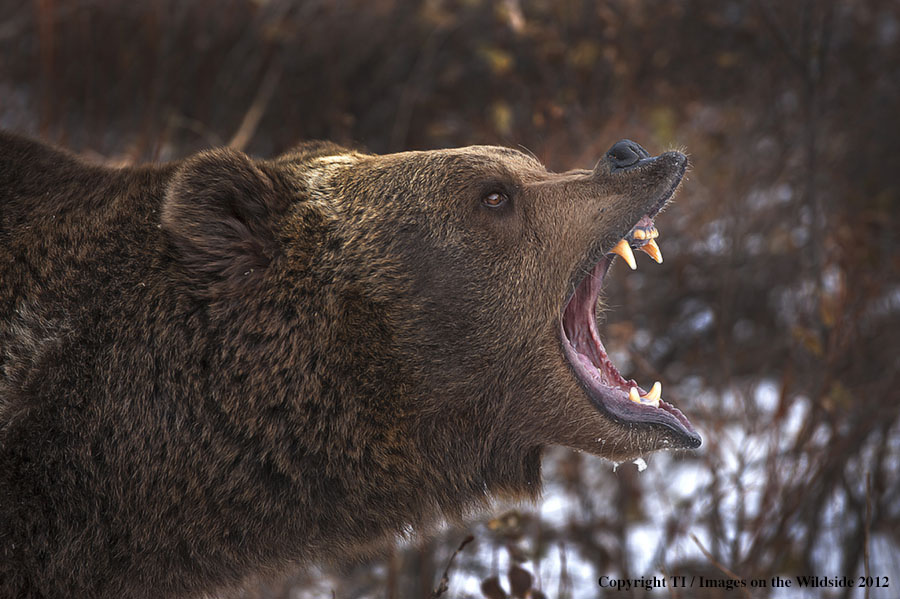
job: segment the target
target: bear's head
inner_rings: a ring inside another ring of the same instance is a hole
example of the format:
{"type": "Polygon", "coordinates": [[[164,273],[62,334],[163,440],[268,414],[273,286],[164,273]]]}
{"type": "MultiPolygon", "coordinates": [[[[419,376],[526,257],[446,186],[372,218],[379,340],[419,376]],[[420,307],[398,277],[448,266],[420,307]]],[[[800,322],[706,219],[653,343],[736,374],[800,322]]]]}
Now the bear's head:
{"type": "Polygon", "coordinates": [[[295,378],[301,386],[317,376],[316,394],[329,396],[326,415],[338,404],[367,412],[347,435],[383,441],[385,456],[398,447],[397,434],[416,437],[414,446],[450,468],[470,467],[486,489],[517,492],[535,486],[541,447],[559,444],[622,462],[659,449],[697,448],[701,439],[681,412],[661,398],[659,384],[642,386],[624,379],[609,359],[597,331],[595,310],[603,279],[616,253],[633,263],[632,249],[642,249],[661,262],[653,219],[672,196],[686,169],[687,157],[676,151],[652,157],[638,145],[623,139],[589,170],[550,173],[535,159],[516,150],[484,146],[374,156],[323,143],[306,144],[276,160],[255,162],[231,150],[203,154],[181,166],[164,205],[163,223],[193,278],[195,292],[232,319],[250,318],[246,304],[253,298],[268,297],[267,319],[295,319],[289,324],[259,326],[285,330],[281,346],[304,356],[283,359],[277,368],[315,369],[295,378]],[[338,381],[321,374],[339,369],[338,381]]]}

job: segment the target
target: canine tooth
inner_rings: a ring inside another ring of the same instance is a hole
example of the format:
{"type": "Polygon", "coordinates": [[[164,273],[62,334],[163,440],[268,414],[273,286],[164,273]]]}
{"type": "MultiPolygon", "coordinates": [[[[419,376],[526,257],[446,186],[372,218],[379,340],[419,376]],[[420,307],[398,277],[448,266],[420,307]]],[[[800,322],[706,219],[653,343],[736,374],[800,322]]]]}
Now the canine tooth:
{"type": "Polygon", "coordinates": [[[658,381],[656,381],[649,392],[640,399],[648,400],[653,403],[657,405],[661,396],[661,383],[658,381]]]}
{"type": "Polygon", "coordinates": [[[643,240],[647,238],[647,232],[643,229],[635,229],[633,233],[634,238],[639,240],[643,240]]]}
{"type": "Polygon", "coordinates": [[[636,403],[642,403],[641,398],[638,391],[636,387],[631,387],[629,393],[629,399],[636,403]]]}
{"type": "Polygon", "coordinates": [[[663,259],[661,251],[655,240],[652,239],[644,245],[639,248],[650,256],[658,263],[662,263],[663,259]]]}
{"type": "Polygon", "coordinates": [[[654,227],[652,227],[650,231],[650,238],[653,239],[657,238],[659,235],[659,231],[654,227]]]}
{"type": "Polygon", "coordinates": [[[623,239],[612,249],[612,252],[622,257],[628,264],[633,271],[637,268],[636,262],[632,251],[627,241],[623,239]]]}

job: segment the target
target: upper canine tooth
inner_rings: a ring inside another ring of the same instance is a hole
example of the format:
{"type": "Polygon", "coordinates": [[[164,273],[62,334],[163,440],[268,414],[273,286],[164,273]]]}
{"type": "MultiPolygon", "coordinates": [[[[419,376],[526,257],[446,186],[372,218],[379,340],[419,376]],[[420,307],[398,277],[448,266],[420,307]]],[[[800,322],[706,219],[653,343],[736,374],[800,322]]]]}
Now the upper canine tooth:
{"type": "Polygon", "coordinates": [[[640,249],[649,255],[658,263],[663,263],[663,257],[660,249],[655,240],[651,239],[645,244],[638,249],[640,249]]]}
{"type": "Polygon", "coordinates": [[[641,403],[641,398],[638,391],[636,387],[631,387],[629,393],[629,399],[634,402],[639,403],[641,403]]]}
{"type": "Polygon", "coordinates": [[[627,241],[623,239],[612,249],[612,252],[622,257],[628,264],[633,271],[637,268],[636,262],[632,251],[627,241]]]}
{"type": "Polygon", "coordinates": [[[646,395],[642,396],[642,399],[647,400],[657,405],[661,396],[661,384],[659,381],[655,381],[651,389],[646,395]]]}

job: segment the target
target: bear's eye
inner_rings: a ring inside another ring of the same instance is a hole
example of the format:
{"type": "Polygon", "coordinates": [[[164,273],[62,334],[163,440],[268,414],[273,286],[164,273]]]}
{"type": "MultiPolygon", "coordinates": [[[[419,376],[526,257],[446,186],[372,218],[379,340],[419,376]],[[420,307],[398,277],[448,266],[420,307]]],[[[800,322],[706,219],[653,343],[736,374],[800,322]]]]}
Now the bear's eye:
{"type": "Polygon", "coordinates": [[[492,192],[483,197],[482,202],[485,205],[492,208],[497,208],[503,206],[509,200],[506,194],[499,192],[492,192]]]}

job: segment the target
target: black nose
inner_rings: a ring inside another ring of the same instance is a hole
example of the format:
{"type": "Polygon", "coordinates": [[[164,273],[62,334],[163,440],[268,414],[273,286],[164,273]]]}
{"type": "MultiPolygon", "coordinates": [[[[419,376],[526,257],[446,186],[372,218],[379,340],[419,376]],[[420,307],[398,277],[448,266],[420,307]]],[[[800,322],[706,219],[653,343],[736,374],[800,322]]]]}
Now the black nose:
{"type": "Polygon", "coordinates": [[[606,157],[610,163],[613,171],[627,168],[636,164],[641,160],[649,157],[649,153],[639,145],[631,140],[624,139],[615,143],[608,151],[606,157]]]}

